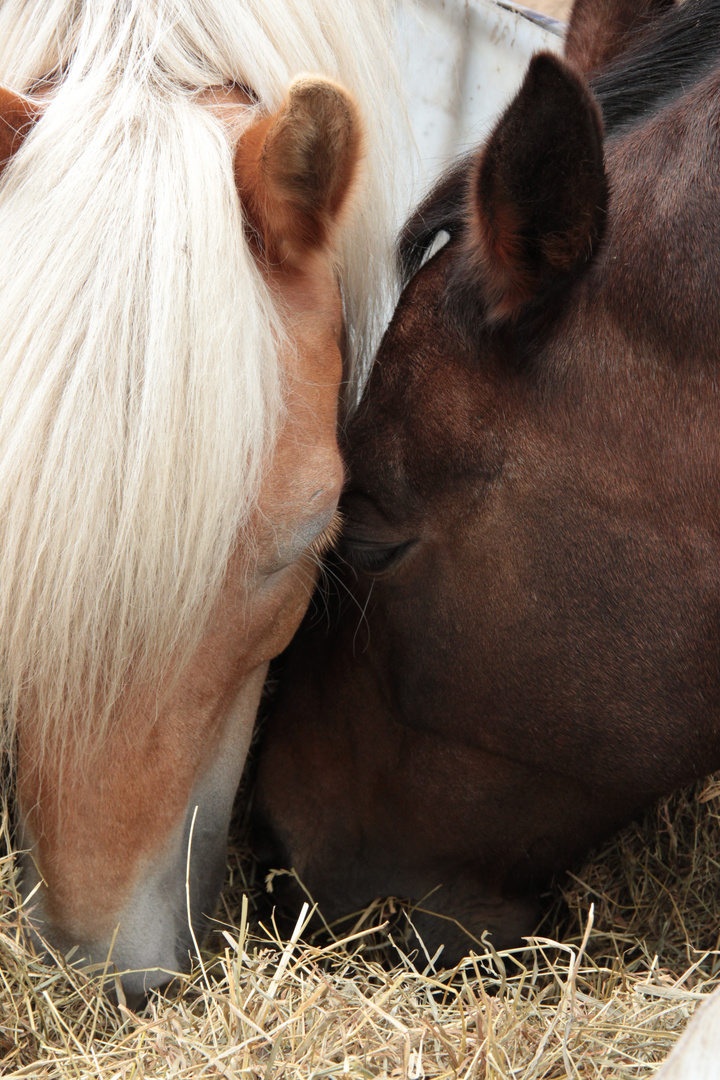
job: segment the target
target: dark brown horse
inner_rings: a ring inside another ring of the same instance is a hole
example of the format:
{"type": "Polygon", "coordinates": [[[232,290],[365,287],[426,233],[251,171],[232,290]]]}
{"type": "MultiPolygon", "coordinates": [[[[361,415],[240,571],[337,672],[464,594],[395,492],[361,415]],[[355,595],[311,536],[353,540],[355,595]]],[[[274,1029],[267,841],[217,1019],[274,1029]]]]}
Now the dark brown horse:
{"type": "Polygon", "coordinates": [[[720,44],[719,0],[691,0],[683,5],[578,2],[563,60],[541,53],[487,143],[443,180],[407,225],[400,247],[407,284],[345,442],[348,480],[341,551],[329,569],[342,583],[330,599],[330,619],[315,614],[291,648],[278,701],[265,733],[256,801],[257,849],[270,864],[292,866],[330,920],[388,893],[419,903],[416,925],[431,952],[442,942],[449,962],[470,945],[459,924],[477,938],[488,928],[499,947],[532,930],[540,892],[550,878],[654,799],[720,765],[720,44]]]}

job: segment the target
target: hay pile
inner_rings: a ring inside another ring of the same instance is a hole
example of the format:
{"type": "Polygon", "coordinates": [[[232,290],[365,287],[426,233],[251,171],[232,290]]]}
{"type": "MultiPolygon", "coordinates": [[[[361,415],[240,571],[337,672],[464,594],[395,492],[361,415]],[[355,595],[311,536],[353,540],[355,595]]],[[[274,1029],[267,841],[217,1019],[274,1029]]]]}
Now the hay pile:
{"type": "Polygon", "coordinates": [[[242,850],[232,850],[220,917],[226,924],[205,954],[203,966],[165,996],[154,995],[141,1016],[111,1004],[98,991],[98,980],[64,965],[62,970],[44,966],[25,951],[20,937],[7,806],[0,807],[0,828],[6,847],[0,850],[0,1075],[14,1077],[120,1080],[167,1077],[319,1078],[323,1077],[472,1078],[644,1078],[664,1058],[702,997],[720,982],[718,858],[720,854],[720,783],[711,781],[660,806],[592,859],[556,894],[554,904],[530,947],[498,955],[487,951],[451,971],[415,970],[398,945],[407,915],[391,904],[364,912],[342,940],[303,942],[301,920],[291,941],[282,943],[270,923],[254,922],[252,867],[242,850]]]}

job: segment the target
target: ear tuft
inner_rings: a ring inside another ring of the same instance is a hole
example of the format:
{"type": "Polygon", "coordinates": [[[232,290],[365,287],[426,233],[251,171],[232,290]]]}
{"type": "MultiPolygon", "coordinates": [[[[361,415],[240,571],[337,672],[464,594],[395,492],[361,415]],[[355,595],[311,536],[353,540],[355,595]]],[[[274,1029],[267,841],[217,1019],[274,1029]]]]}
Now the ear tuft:
{"type": "Polygon", "coordinates": [[[572,9],[564,49],[565,58],[586,74],[594,72],[610,63],[628,49],[639,33],[660,14],[675,5],[674,0],[576,0],[572,9]]]}
{"type": "Polygon", "coordinates": [[[470,209],[470,261],[475,263],[489,318],[499,320],[516,317],[529,304],[539,300],[573,278],[586,263],[601,236],[607,200],[607,185],[604,168],[602,119],[595,100],[579,75],[555,55],[543,52],[533,58],[520,91],[501,118],[475,164],[470,209]]]}
{"type": "Polygon", "coordinates": [[[356,105],[350,95],[336,83],[320,77],[301,76],[291,84],[285,104],[275,115],[261,119],[243,134],[236,152],[235,171],[239,193],[251,223],[261,239],[268,261],[296,265],[308,251],[329,244],[353,187],[362,154],[362,126],[356,105]]]}
{"type": "Polygon", "coordinates": [[[20,147],[29,131],[39,116],[40,109],[27,99],[0,86],[0,174],[8,162],[20,147]]]}

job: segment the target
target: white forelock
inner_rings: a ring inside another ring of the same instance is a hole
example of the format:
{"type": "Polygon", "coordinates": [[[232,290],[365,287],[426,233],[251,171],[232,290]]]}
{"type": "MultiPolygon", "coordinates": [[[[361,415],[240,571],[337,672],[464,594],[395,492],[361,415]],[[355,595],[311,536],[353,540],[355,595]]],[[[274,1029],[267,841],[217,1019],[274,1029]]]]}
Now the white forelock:
{"type": "Polygon", "coordinates": [[[351,348],[351,378],[357,387],[376,342],[390,287],[394,116],[387,99],[395,89],[385,0],[34,0],[6,0],[0,7],[0,83],[24,94],[44,91],[47,109],[0,180],[0,676],[8,717],[34,713],[46,742],[73,724],[82,742],[96,738],[121,694],[160,678],[172,655],[192,649],[218,596],[230,554],[254,503],[283,403],[278,354],[283,335],[278,316],[244,239],[228,134],[198,99],[198,89],[233,81],[252,88],[261,109],[278,106],[291,79],[303,71],[336,77],[355,95],[369,131],[365,178],[337,254],[351,348]]]}

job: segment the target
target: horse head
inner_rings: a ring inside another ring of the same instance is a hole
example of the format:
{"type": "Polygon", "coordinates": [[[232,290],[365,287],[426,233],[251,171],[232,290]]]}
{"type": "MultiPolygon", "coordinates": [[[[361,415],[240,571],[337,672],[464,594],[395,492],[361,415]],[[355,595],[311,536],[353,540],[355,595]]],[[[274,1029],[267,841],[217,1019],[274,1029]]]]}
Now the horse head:
{"type": "Polygon", "coordinates": [[[241,4],[215,21],[187,4],[161,35],[148,6],[116,20],[112,5],[72,11],[74,33],[35,26],[31,9],[3,14],[1,60],[23,94],[0,91],[0,223],[4,254],[0,277],[0,534],[2,637],[0,659],[5,748],[12,751],[26,916],[38,943],[104,970],[119,970],[124,992],[134,998],[185,969],[214,909],[223,876],[228,824],[269,660],[287,645],[309,602],[322,554],[335,536],[343,469],[337,442],[338,412],[362,326],[363,291],[374,273],[349,243],[370,232],[369,196],[384,198],[366,124],[369,40],[382,53],[377,4],[341,18],[331,4],[294,7],[278,27],[273,14],[241,4]],[[325,75],[295,75],[299,56],[351,77],[353,93],[325,75]]]}
{"type": "Polygon", "coordinates": [[[720,162],[714,133],[720,110],[717,40],[700,60],[696,49],[718,4],[672,7],[641,31],[639,53],[623,52],[590,84],[576,63],[540,53],[486,144],[449,172],[408,223],[399,247],[406,285],[344,443],[348,482],[342,501],[344,528],[332,569],[328,619],[309,619],[290,650],[262,746],[255,804],[256,848],[267,865],[291,867],[330,921],[388,894],[414,901],[413,924],[431,956],[442,943],[450,964],[488,929],[498,947],[532,931],[547,881],[659,795],[718,766],[720,533],[715,495],[720,467],[717,442],[718,226],[714,210],[720,162]],[[642,107],[617,119],[624,91],[642,107]],[[673,49],[678,66],[669,73],[666,58],[673,49]]]}

